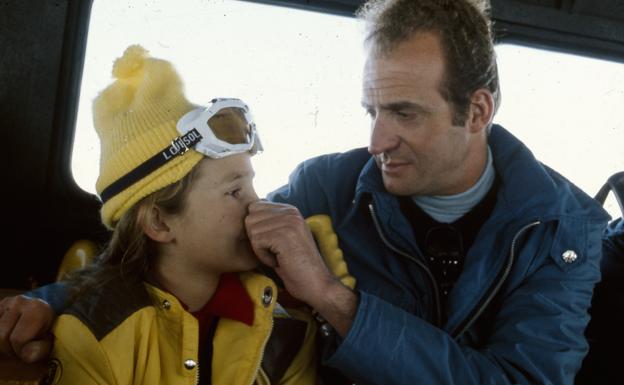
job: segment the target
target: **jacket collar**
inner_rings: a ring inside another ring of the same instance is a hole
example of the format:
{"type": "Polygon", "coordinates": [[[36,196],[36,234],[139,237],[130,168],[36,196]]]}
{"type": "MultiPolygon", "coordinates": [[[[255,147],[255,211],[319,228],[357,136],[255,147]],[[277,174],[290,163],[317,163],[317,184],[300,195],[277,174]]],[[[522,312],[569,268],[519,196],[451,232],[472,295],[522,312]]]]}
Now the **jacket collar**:
{"type": "Polygon", "coordinates": [[[509,210],[506,214],[508,219],[515,218],[527,220],[538,219],[545,221],[563,216],[573,216],[602,221],[608,219],[608,215],[597,202],[576,186],[555,171],[539,162],[525,145],[501,126],[493,125],[489,138],[489,142],[493,152],[494,164],[500,179],[501,187],[498,198],[509,210]]]}
{"type": "Polygon", "coordinates": [[[360,200],[363,194],[378,193],[387,193],[383,184],[382,176],[373,156],[368,160],[365,164],[360,173],[358,179],[356,186],[355,197],[356,201],[360,200]]]}
{"type": "MultiPolygon", "coordinates": [[[[576,208],[576,214],[597,219],[604,220],[606,213],[595,202],[579,189],[571,184],[565,183],[565,179],[555,172],[539,162],[524,144],[501,126],[493,124],[488,140],[492,152],[499,185],[498,201],[496,205],[504,205],[506,210],[494,210],[506,216],[503,220],[517,219],[524,223],[529,220],[540,219],[544,220],[566,214],[570,215],[570,207],[576,208]]],[[[354,203],[359,204],[365,195],[372,194],[383,200],[392,199],[392,195],[384,189],[381,173],[372,156],[361,170],[356,187],[354,203]]]]}
{"type": "MultiPolygon", "coordinates": [[[[251,306],[252,315],[251,319],[265,318],[272,315],[273,309],[276,303],[277,293],[277,288],[274,282],[269,278],[261,274],[254,272],[242,272],[240,273],[231,275],[229,285],[232,285],[231,278],[235,277],[236,281],[235,284],[237,292],[235,297],[239,298],[243,296],[250,302],[244,306],[251,306]],[[244,293],[238,292],[243,289],[244,293]]],[[[176,296],[162,288],[157,287],[153,283],[143,282],[148,292],[158,303],[168,302],[168,306],[162,306],[168,310],[171,309],[171,313],[178,314],[182,312],[187,312],[186,307],[176,296]]],[[[219,315],[244,324],[249,324],[236,315],[227,312],[219,311],[219,315]]],[[[222,300],[226,300],[232,296],[226,296],[222,300]]]]}

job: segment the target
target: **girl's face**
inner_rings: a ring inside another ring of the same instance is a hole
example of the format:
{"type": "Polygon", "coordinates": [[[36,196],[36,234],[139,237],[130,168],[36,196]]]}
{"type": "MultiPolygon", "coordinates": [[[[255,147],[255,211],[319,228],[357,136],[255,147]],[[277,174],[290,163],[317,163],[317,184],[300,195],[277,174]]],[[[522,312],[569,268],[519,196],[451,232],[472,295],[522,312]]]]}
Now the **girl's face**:
{"type": "Polygon", "coordinates": [[[250,154],[244,153],[217,159],[204,159],[197,166],[197,172],[188,191],[185,208],[181,213],[170,216],[166,221],[175,236],[171,245],[174,249],[179,263],[187,264],[187,268],[200,269],[210,273],[237,272],[252,269],[259,263],[248,240],[244,224],[248,205],[258,199],[252,184],[254,173],[250,160],[250,154]]]}

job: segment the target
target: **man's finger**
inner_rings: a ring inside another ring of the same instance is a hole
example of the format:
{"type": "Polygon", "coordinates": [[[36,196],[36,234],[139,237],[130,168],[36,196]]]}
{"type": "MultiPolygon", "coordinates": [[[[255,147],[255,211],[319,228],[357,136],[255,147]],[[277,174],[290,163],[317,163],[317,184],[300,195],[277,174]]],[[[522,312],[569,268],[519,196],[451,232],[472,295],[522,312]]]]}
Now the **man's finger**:
{"type": "Polygon", "coordinates": [[[24,362],[31,363],[35,362],[40,361],[48,357],[52,349],[53,343],[53,339],[52,335],[47,335],[44,339],[31,341],[25,344],[20,351],[19,356],[24,362]]]}
{"type": "Polygon", "coordinates": [[[29,299],[22,299],[23,304],[21,306],[20,316],[17,322],[14,326],[9,340],[13,351],[20,356],[21,352],[27,343],[41,339],[47,335],[52,324],[54,316],[53,312],[50,306],[47,302],[37,299],[29,299]]]}
{"type": "Polygon", "coordinates": [[[264,210],[249,212],[245,219],[245,224],[248,234],[253,233],[262,233],[288,231],[295,229],[307,229],[305,221],[298,210],[291,206],[273,210],[264,210]]]}
{"type": "Polygon", "coordinates": [[[259,200],[253,202],[249,204],[248,209],[250,211],[254,211],[254,212],[271,209],[279,206],[281,205],[277,203],[273,203],[265,200],[259,200]]]}
{"type": "Polygon", "coordinates": [[[266,265],[272,268],[278,267],[278,263],[275,254],[271,252],[271,245],[267,243],[266,238],[262,236],[259,236],[260,232],[252,232],[247,228],[250,243],[255,254],[258,258],[262,264],[266,265]]]}
{"type": "Polygon", "coordinates": [[[248,207],[248,212],[258,215],[262,214],[262,213],[275,215],[276,214],[289,213],[294,212],[298,213],[298,211],[295,207],[291,205],[271,202],[265,201],[258,201],[251,203],[248,207]]]}
{"type": "Polygon", "coordinates": [[[17,308],[11,306],[13,301],[9,298],[5,298],[0,304],[1,309],[0,320],[0,353],[4,355],[13,356],[17,353],[12,348],[11,339],[12,333],[20,317],[20,313],[15,309],[17,308]]]}
{"type": "Polygon", "coordinates": [[[279,266],[278,262],[276,258],[273,254],[266,250],[265,249],[253,247],[254,251],[261,263],[269,267],[274,268],[278,267],[279,266]]]}
{"type": "Polygon", "coordinates": [[[282,216],[272,216],[264,218],[260,218],[250,215],[245,218],[244,223],[248,237],[256,239],[259,238],[267,238],[274,237],[275,234],[282,235],[286,232],[289,232],[297,226],[296,220],[290,218],[286,218],[282,216]]]}

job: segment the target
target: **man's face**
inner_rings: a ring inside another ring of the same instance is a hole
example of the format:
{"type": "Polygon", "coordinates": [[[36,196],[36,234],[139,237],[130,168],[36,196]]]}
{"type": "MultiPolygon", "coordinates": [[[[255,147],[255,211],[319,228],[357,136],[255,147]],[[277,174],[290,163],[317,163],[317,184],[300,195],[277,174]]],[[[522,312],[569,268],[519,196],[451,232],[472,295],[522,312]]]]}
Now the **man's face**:
{"type": "Polygon", "coordinates": [[[442,96],[440,92],[445,70],[443,52],[437,35],[432,33],[418,33],[410,39],[401,43],[388,54],[380,55],[370,53],[365,66],[363,81],[363,105],[371,117],[371,135],[368,150],[375,157],[382,174],[385,187],[389,192],[398,195],[447,195],[460,193],[471,187],[479,177],[480,170],[475,180],[472,170],[475,162],[471,161],[471,153],[476,151],[474,135],[470,133],[467,122],[464,126],[453,126],[452,121],[452,107],[442,96]]]}

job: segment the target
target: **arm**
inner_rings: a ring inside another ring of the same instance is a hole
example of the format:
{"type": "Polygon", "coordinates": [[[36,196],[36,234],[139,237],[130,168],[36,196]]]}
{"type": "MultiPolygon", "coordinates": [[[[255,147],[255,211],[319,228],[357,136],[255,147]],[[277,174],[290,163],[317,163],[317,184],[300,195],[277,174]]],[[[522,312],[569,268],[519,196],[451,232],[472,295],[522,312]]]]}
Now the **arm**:
{"type": "Polygon", "coordinates": [[[26,362],[36,362],[48,356],[52,347],[52,338],[49,332],[54,318],[54,314],[49,304],[41,300],[19,295],[0,300],[0,354],[17,357],[26,362]]]}
{"type": "Polygon", "coordinates": [[[42,300],[49,304],[54,314],[61,314],[67,307],[68,298],[67,287],[63,282],[56,282],[38,288],[24,294],[28,297],[42,300]]]}
{"type": "Polygon", "coordinates": [[[65,286],[60,283],[53,283],[22,295],[4,298],[0,302],[0,354],[18,357],[26,362],[35,362],[47,357],[52,347],[52,339],[49,333],[56,313],[64,311],[67,293],[65,286]]]}
{"type": "MultiPolygon", "coordinates": [[[[251,241],[262,260],[273,265],[291,294],[308,303],[326,318],[344,338],[325,363],[337,368],[350,377],[377,384],[513,384],[567,384],[572,382],[588,347],[582,335],[588,321],[587,311],[598,274],[597,262],[600,254],[599,225],[595,226],[596,239],[583,239],[592,244],[587,249],[586,259],[570,270],[565,270],[555,261],[561,254],[551,255],[552,235],[545,243],[546,247],[533,247],[523,251],[522,261],[536,261],[531,273],[505,294],[489,334],[465,337],[457,341],[446,332],[380,298],[361,292],[357,295],[328,275],[316,250],[290,208],[279,205],[268,208],[268,202],[252,206],[248,223],[251,241]],[[471,337],[483,339],[479,343],[467,341],[471,337]]],[[[549,237],[541,233],[532,237],[549,237]]]]}
{"type": "Polygon", "coordinates": [[[346,335],[355,315],[357,304],[357,297],[355,293],[340,282],[329,270],[325,264],[307,224],[297,209],[289,205],[264,202],[257,202],[250,205],[246,222],[247,232],[255,253],[263,263],[273,268],[283,281],[287,291],[296,298],[306,302],[322,315],[341,335],[346,335]]]}
{"type": "Polygon", "coordinates": [[[492,325],[483,325],[492,329],[483,342],[469,342],[475,335],[466,336],[458,341],[451,338],[447,333],[375,296],[361,293],[357,314],[349,333],[325,363],[338,368],[353,378],[363,378],[372,383],[399,384],[571,384],[586,350],[583,334],[588,318],[586,312],[590,299],[595,275],[592,268],[582,266],[572,274],[560,274],[561,280],[552,281],[553,271],[559,267],[544,263],[527,281],[507,295],[492,325]]]}

